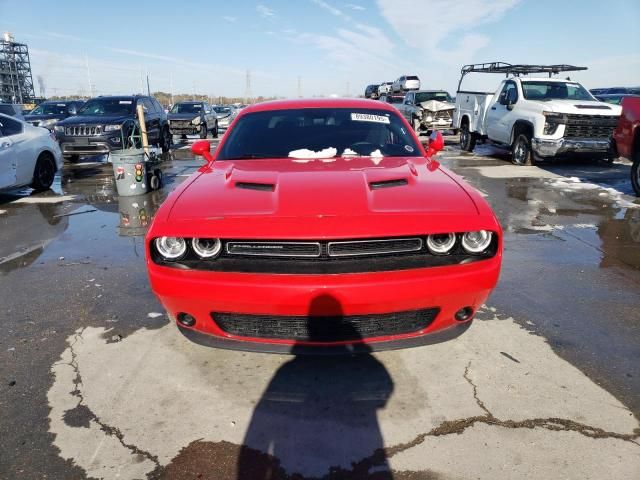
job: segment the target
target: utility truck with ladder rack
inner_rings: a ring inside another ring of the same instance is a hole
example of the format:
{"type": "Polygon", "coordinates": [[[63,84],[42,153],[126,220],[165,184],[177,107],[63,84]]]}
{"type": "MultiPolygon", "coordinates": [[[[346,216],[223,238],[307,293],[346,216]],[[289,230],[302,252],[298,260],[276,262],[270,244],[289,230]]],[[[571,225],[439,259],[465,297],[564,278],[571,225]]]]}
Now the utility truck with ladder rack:
{"type": "Polygon", "coordinates": [[[456,106],[453,118],[453,128],[460,129],[460,143],[462,150],[471,152],[474,148],[477,140],[486,140],[510,148],[512,155],[512,162],[517,165],[531,165],[537,159],[541,159],[577,155],[583,155],[612,162],[615,157],[610,138],[621,114],[621,107],[600,102],[596,99],[578,82],[552,76],[564,72],[586,70],[586,68],[569,65],[516,65],[500,62],[466,65],[462,68],[456,99],[456,106]],[[496,73],[506,75],[495,93],[461,90],[462,81],[469,73],[496,73]],[[549,77],[531,77],[532,74],[547,74],[549,77]]]}

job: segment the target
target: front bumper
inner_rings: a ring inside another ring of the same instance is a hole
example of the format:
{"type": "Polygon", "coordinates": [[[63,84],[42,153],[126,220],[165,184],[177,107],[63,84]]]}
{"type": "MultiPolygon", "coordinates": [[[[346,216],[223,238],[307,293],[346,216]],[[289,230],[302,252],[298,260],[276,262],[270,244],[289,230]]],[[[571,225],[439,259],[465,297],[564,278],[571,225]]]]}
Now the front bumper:
{"type": "Polygon", "coordinates": [[[176,319],[179,313],[187,313],[197,320],[192,329],[212,336],[219,340],[237,346],[245,342],[247,351],[253,349],[251,345],[270,345],[287,350],[293,346],[330,347],[345,345],[361,345],[386,344],[388,349],[414,345],[417,338],[443,331],[463,324],[453,318],[462,307],[471,307],[474,312],[484,303],[497,282],[500,268],[500,254],[492,258],[470,264],[386,272],[319,275],[262,274],[182,270],[176,268],[160,266],[148,259],[147,264],[152,289],[170,315],[176,319]],[[310,342],[279,338],[258,338],[234,336],[222,330],[212,317],[212,312],[280,316],[284,322],[288,316],[325,315],[371,315],[418,310],[427,308],[440,308],[437,317],[422,330],[394,335],[372,336],[359,340],[310,342]],[[332,298],[331,311],[314,312],[312,304],[320,298],[332,298]]]}
{"type": "Polygon", "coordinates": [[[432,130],[447,130],[452,128],[452,120],[437,119],[431,122],[423,121],[422,124],[425,129],[432,130]]]}
{"type": "Polygon", "coordinates": [[[175,125],[170,122],[170,131],[172,135],[189,135],[198,134],[201,132],[202,126],[200,125],[175,125]]]}
{"type": "Polygon", "coordinates": [[[551,157],[566,154],[587,154],[592,153],[605,154],[611,149],[611,141],[607,138],[600,138],[596,139],[590,138],[562,138],[555,140],[540,139],[534,138],[532,141],[532,148],[535,153],[542,157],[551,157]]]}
{"type": "Polygon", "coordinates": [[[116,131],[111,135],[81,136],[70,136],[66,135],[57,137],[63,154],[64,155],[88,155],[107,154],[114,150],[118,150],[122,148],[122,142],[120,132],[116,131]]]}

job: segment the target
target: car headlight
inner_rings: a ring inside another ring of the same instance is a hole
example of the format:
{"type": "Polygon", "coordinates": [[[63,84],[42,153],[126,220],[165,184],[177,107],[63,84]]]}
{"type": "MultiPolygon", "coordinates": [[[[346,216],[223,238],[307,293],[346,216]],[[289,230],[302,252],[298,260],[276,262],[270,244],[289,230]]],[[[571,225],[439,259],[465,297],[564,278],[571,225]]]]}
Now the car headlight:
{"type": "Polygon", "coordinates": [[[113,131],[121,130],[122,126],[121,124],[114,124],[110,125],[105,125],[104,128],[104,132],[113,131]]]}
{"type": "Polygon", "coordinates": [[[192,247],[195,252],[199,257],[204,258],[213,258],[219,255],[222,245],[220,239],[214,238],[192,238],[192,247]]]}
{"type": "Polygon", "coordinates": [[[54,128],[54,131],[58,133],[64,133],[64,126],[60,125],[56,125],[54,128]]]}
{"type": "Polygon", "coordinates": [[[187,245],[184,239],[179,237],[160,237],[155,239],[155,244],[156,248],[162,257],[167,260],[177,260],[183,257],[187,250],[187,245]]]}
{"type": "Polygon", "coordinates": [[[559,124],[563,124],[566,123],[567,119],[565,115],[560,113],[545,111],[544,110],[543,114],[545,118],[545,123],[543,131],[544,135],[551,135],[555,133],[557,129],[559,124]]]}
{"type": "Polygon", "coordinates": [[[462,237],[462,245],[465,251],[472,254],[477,254],[481,253],[489,247],[492,239],[492,232],[484,230],[477,231],[465,232],[462,237]]]}
{"type": "Polygon", "coordinates": [[[427,246],[429,250],[432,254],[442,255],[450,252],[454,246],[456,241],[456,237],[454,233],[446,233],[444,234],[439,234],[429,235],[427,238],[427,246]]]}
{"type": "Polygon", "coordinates": [[[40,122],[39,126],[44,127],[49,127],[55,124],[59,120],[55,119],[48,119],[40,122]]]}
{"type": "Polygon", "coordinates": [[[201,122],[201,117],[199,116],[195,118],[194,118],[191,123],[195,125],[199,125],[201,122]]]}

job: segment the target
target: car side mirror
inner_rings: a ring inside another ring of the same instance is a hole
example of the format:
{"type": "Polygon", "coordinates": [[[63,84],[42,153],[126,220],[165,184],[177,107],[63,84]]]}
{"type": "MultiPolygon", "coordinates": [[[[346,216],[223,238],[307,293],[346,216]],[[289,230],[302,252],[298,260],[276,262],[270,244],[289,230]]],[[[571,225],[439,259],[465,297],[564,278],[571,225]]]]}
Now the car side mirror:
{"type": "Polygon", "coordinates": [[[191,147],[192,153],[197,156],[202,156],[209,163],[213,162],[213,158],[211,154],[211,143],[206,140],[201,140],[195,142],[191,147]]]}
{"type": "Polygon", "coordinates": [[[427,157],[432,157],[436,155],[436,153],[444,149],[444,140],[441,132],[437,131],[433,131],[429,138],[428,148],[427,153],[427,157]]]}
{"type": "Polygon", "coordinates": [[[71,115],[75,115],[77,114],[77,110],[76,107],[73,106],[68,108],[68,113],[71,115]]]}

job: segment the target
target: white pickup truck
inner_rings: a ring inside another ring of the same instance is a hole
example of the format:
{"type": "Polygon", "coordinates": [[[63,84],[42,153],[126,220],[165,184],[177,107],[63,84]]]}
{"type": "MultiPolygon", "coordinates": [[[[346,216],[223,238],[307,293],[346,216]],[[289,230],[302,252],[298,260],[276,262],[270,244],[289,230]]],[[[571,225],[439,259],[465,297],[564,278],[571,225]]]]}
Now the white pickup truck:
{"type": "Polygon", "coordinates": [[[460,147],[466,151],[472,151],[478,138],[509,147],[512,153],[512,162],[517,165],[531,165],[536,158],[549,158],[581,154],[586,154],[591,157],[611,161],[615,158],[610,139],[621,114],[621,107],[600,102],[593,97],[581,84],[567,79],[551,78],[551,74],[586,69],[567,65],[513,65],[498,62],[487,64],[467,65],[463,67],[456,98],[456,107],[453,118],[453,128],[460,129],[460,147]],[[466,74],[473,72],[506,74],[507,78],[503,80],[495,93],[467,91],[459,89],[466,74]],[[533,73],[548,73],[549,77],[528,77],[533,73]]]}

